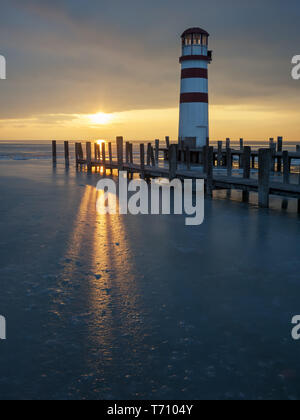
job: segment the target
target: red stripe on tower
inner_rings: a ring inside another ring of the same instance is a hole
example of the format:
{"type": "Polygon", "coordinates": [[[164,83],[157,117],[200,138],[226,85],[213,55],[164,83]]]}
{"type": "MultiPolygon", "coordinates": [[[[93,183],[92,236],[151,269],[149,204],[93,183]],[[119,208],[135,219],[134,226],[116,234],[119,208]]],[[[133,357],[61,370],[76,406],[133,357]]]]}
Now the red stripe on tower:
{"type": "Polygon", "coordinates": [[[203,68],[189,68],[185,69],[182,69],[181,76],[182,79],[189,78],[203,78],[207,79],[208,77],[208,70],[203,68]]]}
{"type": "Polygon", "coordinates": [[[196,93],[182,93],[180,96],[180,103],[208,103],[208,94],[206,93],[198,93],[194,92],[196,93]]]}

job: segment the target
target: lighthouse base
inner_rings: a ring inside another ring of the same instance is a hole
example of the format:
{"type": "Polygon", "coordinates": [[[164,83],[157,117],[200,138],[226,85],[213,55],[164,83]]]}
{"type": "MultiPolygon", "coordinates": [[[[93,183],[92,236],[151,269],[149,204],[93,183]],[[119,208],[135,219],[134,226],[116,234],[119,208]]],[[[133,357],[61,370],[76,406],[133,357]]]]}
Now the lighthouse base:
{"type": "Polygon", "coordinates": [[[189,143],[192,139],[195,143],[194,148],[200,148],[206,146],[209,135],[208,120],[208,104],[202,103],[183,103],[180,107],[179,139],[183,142],[189,143]]]}

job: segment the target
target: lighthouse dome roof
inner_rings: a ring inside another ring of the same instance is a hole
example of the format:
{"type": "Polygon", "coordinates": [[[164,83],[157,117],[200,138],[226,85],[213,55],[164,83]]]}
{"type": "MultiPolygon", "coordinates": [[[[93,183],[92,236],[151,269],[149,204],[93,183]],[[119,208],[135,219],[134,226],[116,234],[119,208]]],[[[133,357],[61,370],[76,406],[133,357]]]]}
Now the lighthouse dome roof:
{"type": "Polygon", "coordinates": [[[186,35],[193,34],[201,34],[209,36],[209,33],[206,31],[198,27],[193,27],[195,28],[190,28],[185,31],[182,35],[182,37],[185,37],[186,35]]]}

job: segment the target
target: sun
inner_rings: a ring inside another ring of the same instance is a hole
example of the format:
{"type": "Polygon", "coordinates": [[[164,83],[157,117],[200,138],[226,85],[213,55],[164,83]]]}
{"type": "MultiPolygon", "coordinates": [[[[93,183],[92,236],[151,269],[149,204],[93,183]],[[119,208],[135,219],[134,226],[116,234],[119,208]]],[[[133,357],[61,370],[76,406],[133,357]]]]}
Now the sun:
{"type": "Polygon", "coordinates": [[[100,139],[102,140],[98,140],[95,142],[99,145],[105,144],[106,142],[107,141],[100,139]]]}
{"type": "Polygon", "coordinates": [[[89,117],[90,121],[94,124],[100,125],[104,125],[108,124],[114,119],[114,115],[101,112],[98,113],[89,115],[89,117]]]}

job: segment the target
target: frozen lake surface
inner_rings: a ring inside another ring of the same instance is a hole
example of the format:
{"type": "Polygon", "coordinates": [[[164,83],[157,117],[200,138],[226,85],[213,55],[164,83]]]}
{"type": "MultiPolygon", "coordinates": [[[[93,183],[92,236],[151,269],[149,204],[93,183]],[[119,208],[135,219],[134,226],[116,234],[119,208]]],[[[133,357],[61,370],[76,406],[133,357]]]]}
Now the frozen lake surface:
{"type": "Polygon", "coordinates": [[[62,164],[53,170],[48,160],[4,161],[0,161],[0,189],[1,193],[0,218],[0,314],[7,318],[7,341],[0,342],[0,399],[300,399],[300,343],[291,339],[291,318],[300,313],[300,260],[299,256],[300,220],[296,213],[278,209],[262,210],[255,206],[220,197],[206,202],[205,223],[198,227],[185,227],[183,216],[101,216],[96,213],[96,184],[100,175],[64,171],[62,164]]]}

